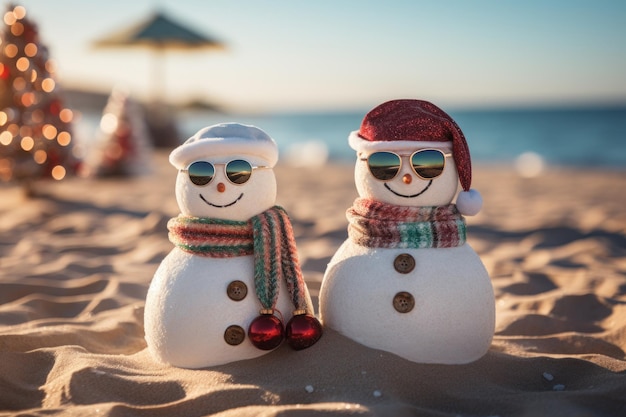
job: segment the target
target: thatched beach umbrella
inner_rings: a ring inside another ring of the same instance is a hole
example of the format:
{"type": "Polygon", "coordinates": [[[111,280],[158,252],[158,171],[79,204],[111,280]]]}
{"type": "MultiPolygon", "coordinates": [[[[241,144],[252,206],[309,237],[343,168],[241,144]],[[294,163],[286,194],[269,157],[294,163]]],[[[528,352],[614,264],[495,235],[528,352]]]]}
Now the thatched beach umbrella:
{"type": "Polygon", "coordinates": [[[165,77],[163,70],[165,52],[172,50],[224,49],[224,45],[221,41],[193,30],[176,22],[161,12],[157,12],[148,18],[128,27],[115,32],[94,42],[95,47],[119,48],[140,47],[154,51],[155,55],[152,78],[152,90],[154,94],[154,106],[146,112],[148,126],[153,138],[154,145],[158,147],[167,147],[178,144],[176,127],[171,115],[159,102],[165,101],[164,93],[165,77]]]}
{"type": "Polygon", "coordinates": [[[173,20],[161,12],[156,12],[146,19],[108,35],[94,42],[94,47],[112,47],[116,48],[133,47],[144,47],[154,51],[156,57],[153,72],[153,85],[158,99],[162,99],[161,95],[164,78],[162,69],[164,65],[163,60],[165,52],[169,50],[224,49],[224,44],[216,39],[195,31],[173,20]]]}

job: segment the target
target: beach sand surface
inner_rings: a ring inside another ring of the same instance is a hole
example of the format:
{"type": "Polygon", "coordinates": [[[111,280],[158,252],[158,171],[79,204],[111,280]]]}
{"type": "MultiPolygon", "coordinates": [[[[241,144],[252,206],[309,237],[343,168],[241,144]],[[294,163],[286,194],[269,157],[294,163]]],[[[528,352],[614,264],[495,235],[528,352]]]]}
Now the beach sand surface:
{"type": "MultiPolygon", "coordinates": [[[[488,354],[470,365],[429,365],[413,363],[386,352],[366,348],[327,328],[316,346],[297,352],[284,345],[261,358],[199,370],[179,369],[156,362],[147,351],[143,335],[143,310],[146,293],[156,268],[172,247],[167,238],[166,221],[179,213],[174,195],[175,172],[164,153],[154,154],[152,174],[143,177],[111,179],[75,179],[37,184],[38,197],[26,199],[18,187],[3,185],[0,192],[0,415],[47,416],[323,416],[327,415],[404,416],[625,416],[626,408],[626,172],[550,169],[537,178],[520,178],[512,167],[475,165],[473,187],[481,191],[486,204],[479,216],[468,218],[468,240],[484,262],[493,281],[497,310],[496,334],[488,354]]],[[[278,201],[292,218],[304,275],[315,303],[326,265],[347,234],[345,212],[356,196],[352,165],[330,164],[324,167],[295,168],[278,164],[278,201]]]]}

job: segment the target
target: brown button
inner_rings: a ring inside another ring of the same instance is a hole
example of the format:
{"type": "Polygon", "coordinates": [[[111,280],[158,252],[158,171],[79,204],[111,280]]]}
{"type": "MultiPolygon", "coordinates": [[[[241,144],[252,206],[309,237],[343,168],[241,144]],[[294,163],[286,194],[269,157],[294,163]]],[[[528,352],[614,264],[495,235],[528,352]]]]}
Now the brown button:
{"type": "Polygon", "coordinates": [[[406,292],[399,292],[394,296],[393,303],[395,310],[401,313],[407,313],[411,311],[414,307],[415,303],[414,298],[410,293],[406,292]]]}
{"type": "Polygon", "coordinates": [[[404,253],[397,256],[394,261],[394,267],[397,272],[404,274],[410,273],[414,269],[415,265],[415,259],[409,254],[404,253]]]}
{"type": "Polygon", "coordinates": [[[247,286],[241,281],[236,280],[230,283],[227,288],[227,294],[229,298],[235,301],[241,301],[246,297],[247,293],[247,286]]]}
{"type": "Polygon", "coordinates": [[[241,344],[245,338],[245,332],[243,328],[237,325],[230,325],[226,330],[224,334],[224,339],[226,343],[233,346],[241,344]]]}

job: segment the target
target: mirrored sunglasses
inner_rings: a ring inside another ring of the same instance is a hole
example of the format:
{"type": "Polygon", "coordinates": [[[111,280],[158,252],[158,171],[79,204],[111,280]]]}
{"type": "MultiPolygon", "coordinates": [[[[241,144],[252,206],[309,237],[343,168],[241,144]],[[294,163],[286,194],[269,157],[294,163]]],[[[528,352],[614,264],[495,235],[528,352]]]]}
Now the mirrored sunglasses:
{"type": "Polygon", "coordinates": [[[215,164],[205,161],[198,161],[191,163],[187,169],[180,170],[183,172],[187,172],[190,180],[194,185],[203,186],[209,184],[215,176],[216,166],[223,165],[225,174],[229,182],[236,185],[240,185],[246,183],[250,178],[254,169],[266,169],[271,167],[265,166],[253,166],[247,161],[239,159],[233,160],[225,164],[215,164]]]}
{"type": "Polygon", "coordinates": [[[436,178],[444,172],[446,157],[453,155],[450,153],[445,153],[441,150],[437,149],[423,149],[410,154],[397,154],[393,152],[383,151],[373,153],[364,158],[359,159],[367,162],[370,173],[377,179],[383,181],[389,181],[396,177],[401,170],[403,157],[408,156],[412,169],[417,176],[424,180],[430,180],[436,178]]]}

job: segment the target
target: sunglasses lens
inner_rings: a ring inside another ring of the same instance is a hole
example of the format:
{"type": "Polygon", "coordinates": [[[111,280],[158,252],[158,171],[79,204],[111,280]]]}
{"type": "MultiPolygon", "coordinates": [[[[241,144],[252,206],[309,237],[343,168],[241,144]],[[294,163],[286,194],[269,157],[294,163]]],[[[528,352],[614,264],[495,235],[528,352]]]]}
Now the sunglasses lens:
{"type": "Polygon", "coordinates": [[[417,175],[424,179],[432,179],[437,177],[442,174],[445,162],[445,157],[443,153],[437,150],[430,149],[416,152],[411,156],[411,161],[413,168],[417,175]]]}
{"type": "Polygon", "coordinates": [[[250,163],[244,160],[233,160],[226,165],[226,174],[228,178],[232,183],[237,184],[243,184],[249,180],[251,176],[252,171],[252,167],[250,163]]]}
{"type": "Polygon", "coordinates": [[[209,183],[213,178],[215,174],[215,168],[211,163],[203,161],[198,161],[191,164],[188,169],[188,174],[190,179],[193,184],[201,186],[209,183]]]}
{"type": "Polygon", "coordinates": [[[377,152],[370,155],[367,160],[370,172],[376,179],[385,181],[390,180],[396,176],[400,169],[401,160],[399,156],[390,152],[377,152]]]}

